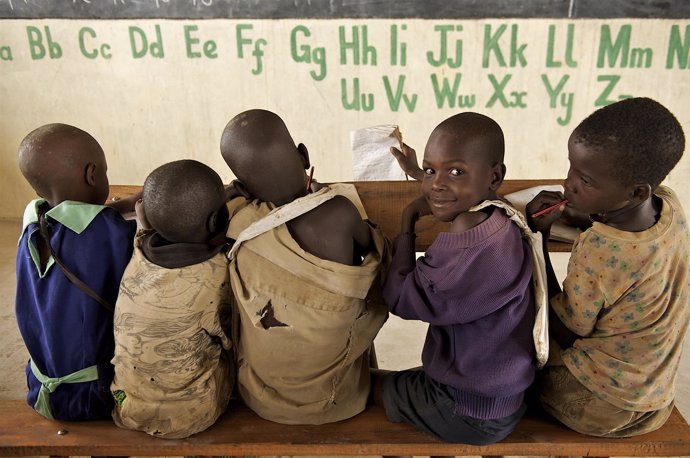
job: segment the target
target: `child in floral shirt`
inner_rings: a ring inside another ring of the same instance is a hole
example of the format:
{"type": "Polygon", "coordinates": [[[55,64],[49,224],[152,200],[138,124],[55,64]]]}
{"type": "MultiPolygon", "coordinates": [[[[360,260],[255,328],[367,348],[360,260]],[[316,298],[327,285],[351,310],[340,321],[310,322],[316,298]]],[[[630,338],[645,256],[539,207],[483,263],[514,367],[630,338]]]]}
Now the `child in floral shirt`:
{"type": "Polygon", "coordinates": [[[527,205],[528,215],[566,199],[559,209],[531,219],[532,226],[543,233],[546,241],[551,224],[566,206],[591,215],[592,226],[580,236],[574,245],[562,291],[551,270],[549,277],[552,337],[560,346],[552,345],[552,364],[541,373],[537,385],[537,395],[543,407],[564,424],[582,433],[596,436],[625,437],[646,433],[661,427],[673,410],[676,375],[690,315],[690,238],[686,217],[674,192],[660,183],[681,157],[684,149],[684,135],[680,124],[665,107],[647,97],[622,101],[598,110],[582,122],[571,135],[568,146],[570,166],[564,194],[544,192],[527,205]]]}

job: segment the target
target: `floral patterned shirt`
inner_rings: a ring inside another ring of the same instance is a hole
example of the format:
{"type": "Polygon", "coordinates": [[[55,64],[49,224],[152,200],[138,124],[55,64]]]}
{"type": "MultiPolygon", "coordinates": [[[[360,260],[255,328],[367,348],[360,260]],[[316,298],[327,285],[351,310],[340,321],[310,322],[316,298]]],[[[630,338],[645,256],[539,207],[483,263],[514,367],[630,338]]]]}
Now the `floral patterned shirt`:
{"type": "Polygon", "coordinates": [[[581,337],[562,352],[563,361],[573,375],[587,388],[608,402],[624,410],[637,411],[654,411],[669,405],[675,396],[675,379],[690,315],[690,277],[689,266],[690,237],[686,218],[675,194],[668,188],[660,187],[655,194],[664,201],[660,217],[654,226],[642,232],[625,232],[597,222],[579,237],[574,246],[562,292],[551,300],[552,308],[567,327],[581,337]]]}

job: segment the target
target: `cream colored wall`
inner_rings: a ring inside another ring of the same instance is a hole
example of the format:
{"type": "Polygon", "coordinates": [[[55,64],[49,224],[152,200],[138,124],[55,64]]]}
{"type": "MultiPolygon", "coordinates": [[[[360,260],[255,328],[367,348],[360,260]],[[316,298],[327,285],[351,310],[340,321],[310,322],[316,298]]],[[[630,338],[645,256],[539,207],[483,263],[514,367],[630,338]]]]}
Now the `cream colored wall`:
{"type": "MultiPolygon", "coordinates": [[[[296,141],[307,144],[320,181],[352,180],[349,131],[377,124],[399,124],[406,142],[422,151],[428,134],[438,122],[455,112],[471,108],[450,107],[447,99],[439,109],[432,79],[459,82],[458,94],[476,96],[472,109],[494,117],[505,128],[508,178],[562,178],[567,171],[566,142],[570,131],[603,100],[612,101],[624,96],[647,96],[657,99],[674,112],[690,136],[690,105],[687,93],[690,88],[690,20],[499,20],[469,21],[411,20],[105,20],[1,20],[0,32],[0,217],[16,217],[33,194],[16,167],[16,149],[24,134],[44,123],[61,122],[77,125],[97,137],[107,154],[111,184],[141,184],[150,170],[167,161],[191,157],[213,166],[226,181],[233,178],[218,153],[218,140],[225,123],[238,112],[259,106],[282,114],[296,141]],[[621,52],[612,64],[597,65],[601,43],[609,29],[612,43],[621,37],[621,52]],[[340,27],[346,41],[351,42],[355,26],[360,38],[360,63],[355,65],[351,48],[342,62],[340,27]],[[451,59],[436,66],[442,29],[446,36],[451,59]],[[348,106],[356,83],[366,103],[358,108],[348,106]],[[553,88],[565,81],[552,107],[544,77],[553,88]],[[376,49],[376,63],[361,49],[365,29],[367,45],[376,49]],[[401,99],[397,110],[389,101],[400,86],[408,99],[401,99]],[[143,58],[134,55],[141,50],[144,33],[149,46],[143,58]],[[461,66],[454,68],[457,46],[462,50],[461,66]],[[507,106],[503,105],[494,88],[502,86],[507,106]],[[313,61],[325,54],[325,76],[321,79],[324,68],[313,61]],[[610,81],[617,79],[609,94],[602,97],[610,81]],[[304,62],[307,46],[311,62],[304,62]],[[569,29],[572,34],[571,46],[567,46],[569,29]]],[[[667,181],[690,207],[690,159],[686,155],[667,181]]]]}

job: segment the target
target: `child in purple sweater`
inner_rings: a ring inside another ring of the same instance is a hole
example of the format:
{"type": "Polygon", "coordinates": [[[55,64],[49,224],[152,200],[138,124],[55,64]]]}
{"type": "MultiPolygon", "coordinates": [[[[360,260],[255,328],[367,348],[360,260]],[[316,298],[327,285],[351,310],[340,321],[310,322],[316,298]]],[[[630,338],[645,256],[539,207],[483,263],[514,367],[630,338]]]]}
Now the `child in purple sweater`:
{"type": "Polygon", "coordinates": [[[425,321],[429,326],[422,356],[423,370],[377,373],[374,377],[374,399],[384,406],[390,421],[411,423],[449,442],[483,445],[500,441],[512,431],[525,412],[524,393],[533,381],[535,370],[535,351],[532,337],[535,315],[532,287],[533,262],[529,245],[522,237],[520,228],[510,220],[503,209],[491,205],[479,210],[472,208],[487,200],[495,200],[505,174],[503,133],[498,124],[486,116],[467,111],[448,118],[435,128],[428,140],[421,170],[417,165],[414,151],[408,147],[391,151],[408,174],[422,181],[422,196],[410,203],[403,212],[401,230],[394,242],[394,256],[383,290],[391,312],[403,318],[425,321]],[[415,222],[428,213],[450,224],[448,231],[440,233],[425,255],[415,260],[415,222]]]}

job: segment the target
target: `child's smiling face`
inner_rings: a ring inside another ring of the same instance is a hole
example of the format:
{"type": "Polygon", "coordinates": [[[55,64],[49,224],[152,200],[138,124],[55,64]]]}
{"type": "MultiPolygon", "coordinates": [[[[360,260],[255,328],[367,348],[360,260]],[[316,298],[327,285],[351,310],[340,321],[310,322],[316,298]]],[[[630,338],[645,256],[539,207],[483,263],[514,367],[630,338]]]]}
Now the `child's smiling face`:
{"type": "Polygon", "coordinates": [[[489,163],[492,156],[488,144],[481,135],[456,135],[437,128],[431,135],[426,145],[422,167],[425,174],[422,183],[422,191],[434,216],[443,222],[452,222],[457,216],[486,199],[493,198],[494,164],[489,163]]]}

